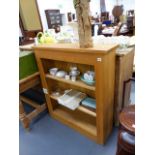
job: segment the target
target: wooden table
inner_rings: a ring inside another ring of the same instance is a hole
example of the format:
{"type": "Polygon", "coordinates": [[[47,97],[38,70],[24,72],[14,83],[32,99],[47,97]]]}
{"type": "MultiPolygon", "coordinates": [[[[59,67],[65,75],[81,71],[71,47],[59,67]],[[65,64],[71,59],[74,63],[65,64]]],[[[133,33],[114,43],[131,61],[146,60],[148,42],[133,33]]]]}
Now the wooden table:
{"type": "Polygon", "coordinates": [[[20,51],[25,51],[23,50],[28,51],[33,51],[32,48],[34,45],[34,43],[30,43],[32,44],[23,45],[19,46],[20,51]]]}
{"type": "Polygon", "coordinates": [[[34,101],[28,98],[21,95],[21,93],[40,84],[40,76],[39,72],[37,72],[19,81],[19,94],[20,98],[19,103],[20,101],[19,106],[19,118],[23,125],[25,129],[29,130],[29,125],[33,118],[37,116],[39,113],[43,112],[46,108],[46,103],[44,103],[41,105],[34,101]],[[23,106],[23,102],[28,104],[34,108],[34,110],[28,114],[26,114],[26,113],[23,106]]]}
{"type": "MultiPolygon", "coordinates": [[[[46,103],[44,103],[40,105],[39,103],[32,100],[22,95],[21,94],[31,88],[33,88],[39,85],[40,85],[40,75],[38,71],[34,73],[19,80],[19,118],[22,123],[24,128],[29,130],[29,125],[33,118],[35,117],[46,109],[46,103]],[[24,103],[25,103],[33,107],[34,109],[33,111],[27,114],[25,111],[23,104],[24,103]]],[[[20,50],[23,51],[32,51],[32,49],[31,47],[35,44],[28,44],[30,45],[20,46],[20,50]]],[[[36,90],[37,92],[37,89],[36,90]]]]}

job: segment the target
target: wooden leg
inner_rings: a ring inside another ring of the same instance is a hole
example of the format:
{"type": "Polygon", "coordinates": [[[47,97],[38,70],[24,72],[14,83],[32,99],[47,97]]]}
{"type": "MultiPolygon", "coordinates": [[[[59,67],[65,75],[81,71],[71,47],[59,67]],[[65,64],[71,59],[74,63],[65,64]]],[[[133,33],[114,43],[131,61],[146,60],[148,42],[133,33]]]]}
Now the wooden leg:
{"type": "Polygon", "coordinates": [[[36,116],[42,112],[47,108],[46,103],[42,104],[44,105],[39,106],[39,108],[37,108],[27,115],[27,117],[30,121],[31,120],[36,117],[36,116]]]}
{"type": "Polygon", "coordinates": [[[121,155],[120,152],[120,148],[118,144],[117,146],[117,150],[116,155],[121,155]]]}
{"type": "Polygon", "coordinates": [[[28,132],[29,130],[29,126],[30,122],[28,118],[26,117],[26,113],[25,113],[23,105],[21,100],[18,102],[20,102],[19,105],[19,116],[20,120],[22,123],[24,127],[28,132]]]}

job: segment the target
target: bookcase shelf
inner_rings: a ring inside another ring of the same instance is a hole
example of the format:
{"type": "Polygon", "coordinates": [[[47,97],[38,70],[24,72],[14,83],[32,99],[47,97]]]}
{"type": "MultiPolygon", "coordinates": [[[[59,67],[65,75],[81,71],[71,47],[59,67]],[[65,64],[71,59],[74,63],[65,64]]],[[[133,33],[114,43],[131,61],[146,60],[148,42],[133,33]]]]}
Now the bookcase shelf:
{"type": "Polygon", "coordinates": [[[106,141],[112,130],[113,124],[113,114],[114,92],[115,70],[115,54],[117,45],[109,45],[101,46],[99,45],[92,48],[81,48],[76,44],[53,44],[51,45],[39,45],[33,47],[35,54],[39,70],[41,77],[43,88],[48,91],[45,92],[46,99],[50,115],[54,118],[65,124],[70,127],[73,128],[82,134],[90,138],[100,144],[104,144],[106,141]],[[50,94],[57,89],[64,90],[73,89],[82,92],[86,94],[90,97],[96,99],[96,111],[91,110],[81,105],[75,110],[71,110],[57,103],[57,97],[50,94]],[[56,67],[69,73],[71,65],[76,65],[82,76],[82,74],[89,70],[93,70],[95,73],[95,81],[96,81],[94,86],[90,86],[84,83],[80,80],[75,81],[75,82],[54,76],[48,74],[50,68],[56,67]]]}
{"type": "MultiPolygon", "coordinates": [[[[76,109],[76,111],[80,111],[85,113],[91,116],[96,117],[96,113],[94,109],[94,111],[87,108],[81,105],[76,109]]],[[[58,97],[56,96],[50,95],[51,98],[55,100],[57,100],[58,97]]]]}
{"type": "Polygon", "coordinates": [[[49,75],[51,74],[46,74],[46,78],[52,79],[57,81],[62,82],[73,85],[83,88],[88,89],[94,91],[95,91],[95,86],[91,86],[87,85],[80,80],[74,81],[76,82],[69,80],[67,80],[63,78],[60,78],[55,76],[49,75]]]}
{"type": "Polygon", "coordinates": [[[77,129],[82,133],[87,133],[87,135],[91,138],[95,140],[96,138],[97,132],[96,123],[96,119],[94,117],[90,117],[90,116],[84,114],[84,113],[77,111],[73,111],[68,109],[64,107],[59,105],[53,112],[53,114],[54,118],[55,118],[66,124],[75,129],[77,129]]]}

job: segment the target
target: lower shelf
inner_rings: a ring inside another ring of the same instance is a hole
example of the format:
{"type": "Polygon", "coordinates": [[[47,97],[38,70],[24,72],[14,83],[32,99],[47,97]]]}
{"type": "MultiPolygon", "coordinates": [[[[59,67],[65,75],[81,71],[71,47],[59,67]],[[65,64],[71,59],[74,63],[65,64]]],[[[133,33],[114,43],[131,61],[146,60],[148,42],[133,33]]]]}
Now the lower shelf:
{"type": "Polygon", "coordinates": [[[53,116],[56,120],[57,119],[63,123],[77,130],[81,133],[85,135],[86,135],[92,139],[96,141],[97,133],[96,122],[96,118],[85,114],[79,111],[72,111],[64,107],[59,105],[53,112],[53,116]]]}
{"type": "MultiPolygon", "coordinates": [[[[96,111],[95,113],[96,110],[93,111],[88,108],[85,107],[80,105],[77,109],[78,110],[83,112],[94,117],[96,117],[96,111]]],[[[53,96],[54,95],[50,95],[50,99],[51,98],[55,100],[57,100],[57,97],[53,96]]]]}

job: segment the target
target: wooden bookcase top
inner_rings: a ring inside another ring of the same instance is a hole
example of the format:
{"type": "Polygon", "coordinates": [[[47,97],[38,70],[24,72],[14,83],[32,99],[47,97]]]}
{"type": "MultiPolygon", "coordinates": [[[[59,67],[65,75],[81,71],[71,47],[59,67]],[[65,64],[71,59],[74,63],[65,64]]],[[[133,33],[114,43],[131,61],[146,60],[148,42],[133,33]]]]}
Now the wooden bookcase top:
{"type": "Polygon", "coordinates": [[[60,43],[56,43],[52,44],[42,44],[35,46],[31,47],[34,49],[48,50],[52,49],[53,51],[54,49],[58,51],[73,52],[74,49],[74,52],[82,53],[85,52],[94,54],[99,53],[106,53],[116,48],[117,46],[118,48],[118,44],[106,44],[108,45],[95,44],[94,47],[90,48],[81,48],[80,49],[79,44],[75,43],[64,43],[58,44],[60,43]]]}

